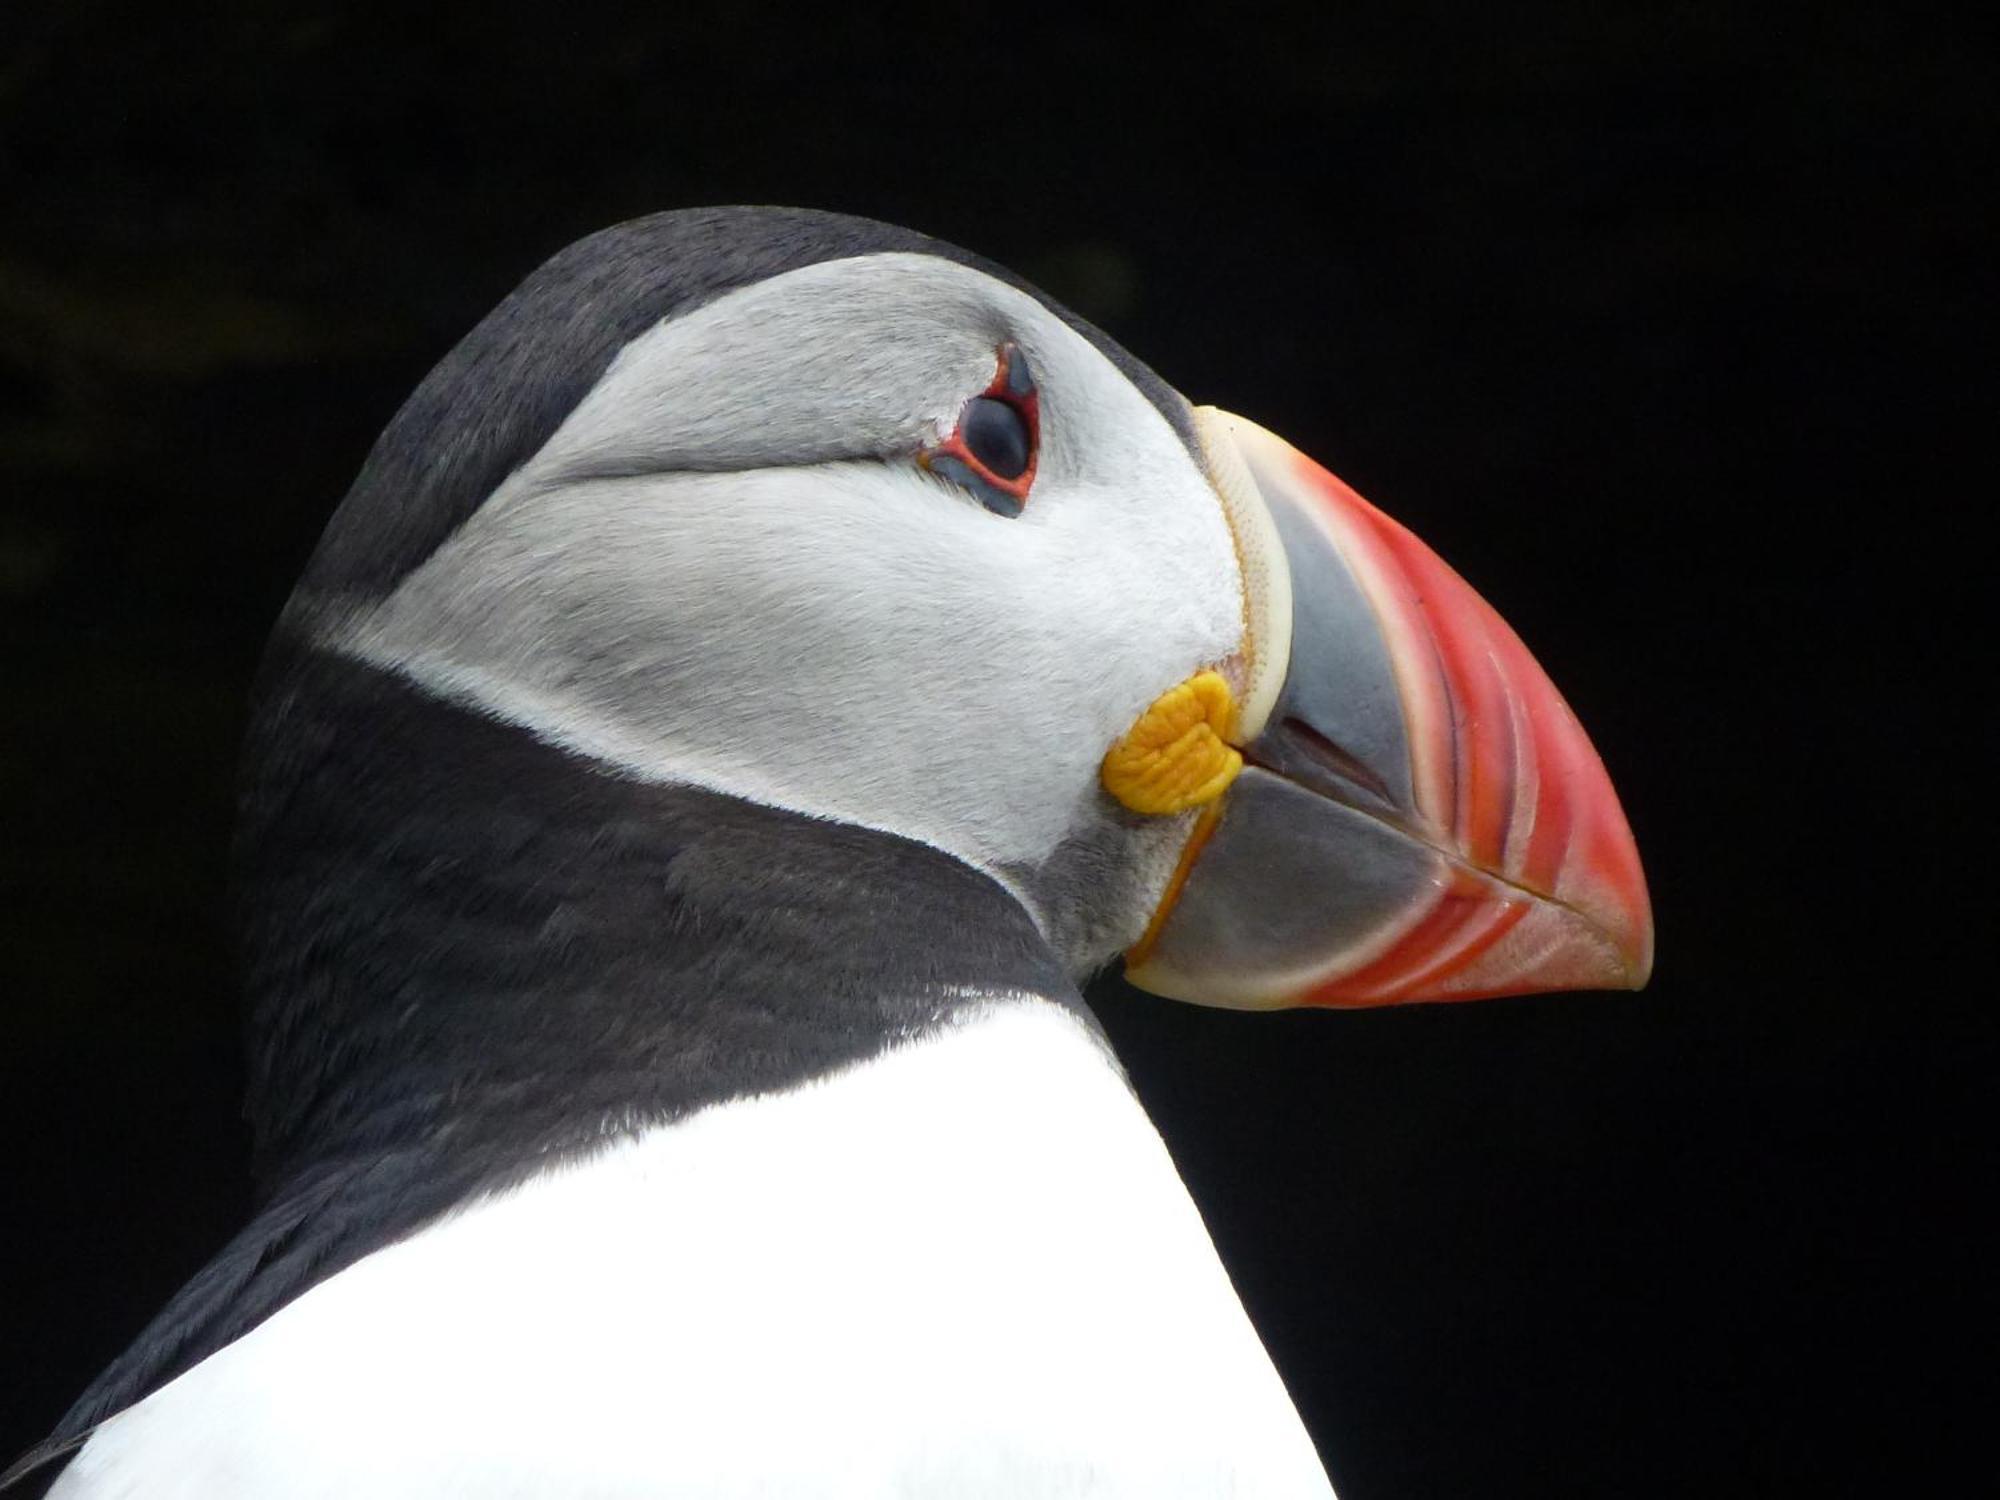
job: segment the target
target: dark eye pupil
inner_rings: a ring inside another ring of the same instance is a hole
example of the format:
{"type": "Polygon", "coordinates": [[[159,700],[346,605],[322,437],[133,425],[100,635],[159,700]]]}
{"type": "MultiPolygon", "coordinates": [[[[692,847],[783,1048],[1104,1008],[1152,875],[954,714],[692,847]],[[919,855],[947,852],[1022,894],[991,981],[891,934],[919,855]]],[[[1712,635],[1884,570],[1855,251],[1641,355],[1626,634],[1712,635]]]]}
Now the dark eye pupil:
{"type": "Polygon", "coordinates": [[[999,478],[1011,480],[1025,472],[1030,458],[1030,443],[1026,420],[1016,408],[1002,400],[981,396],[973,399],[966,408],[961,423],[962,437],[968,451],[999,478]]]}

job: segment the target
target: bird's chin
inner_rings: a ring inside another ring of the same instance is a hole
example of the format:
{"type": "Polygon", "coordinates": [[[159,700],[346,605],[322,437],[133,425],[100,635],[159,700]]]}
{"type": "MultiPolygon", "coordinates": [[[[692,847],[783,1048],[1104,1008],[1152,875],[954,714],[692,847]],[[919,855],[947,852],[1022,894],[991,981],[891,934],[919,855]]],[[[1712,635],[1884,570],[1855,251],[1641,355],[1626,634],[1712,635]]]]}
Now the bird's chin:
{"type": "Polygon", "coordinates": [[[1229,446],[1217,469],[1241,513],[1245,475],[1271,525],[1237,529],[1240,544],[1276,550],[1245,565],[1286,575],[1291,616],[1283,684],[1244,706],[1242,774],[1196,819],[1147,932],[1127,955],[1127,977],[1140,988],[1185,1001],[1234,1007],[1347,1006],[1467,999],[1562,989],[1638,989],[1652,968],[1653,920],[1635,843],[1606,771],[1571,710],[1511,629],[1454,571],[1411,534],[1283,440],[1240,418],[1206,410],[1202,425],[1212,447],[1229,446]]]}

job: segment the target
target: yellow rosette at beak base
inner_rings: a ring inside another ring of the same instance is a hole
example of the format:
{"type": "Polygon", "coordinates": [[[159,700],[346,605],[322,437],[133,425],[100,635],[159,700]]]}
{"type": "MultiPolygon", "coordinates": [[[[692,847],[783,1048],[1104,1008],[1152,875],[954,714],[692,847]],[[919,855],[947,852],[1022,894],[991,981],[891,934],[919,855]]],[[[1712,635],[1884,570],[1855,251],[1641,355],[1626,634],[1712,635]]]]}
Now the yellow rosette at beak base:
{"type": "Polygon", "coordinates": [[[1127,808],[1146,815],[1171,815],[1209,804],[1221,796],[1242,769],[1242,755],[1228,743],[1236,713],[1233,695],[1225,678],[1209,669],[1186,680],[1157,698],[1103,758],[1100,777],[1107,792],[1127,808]]]}

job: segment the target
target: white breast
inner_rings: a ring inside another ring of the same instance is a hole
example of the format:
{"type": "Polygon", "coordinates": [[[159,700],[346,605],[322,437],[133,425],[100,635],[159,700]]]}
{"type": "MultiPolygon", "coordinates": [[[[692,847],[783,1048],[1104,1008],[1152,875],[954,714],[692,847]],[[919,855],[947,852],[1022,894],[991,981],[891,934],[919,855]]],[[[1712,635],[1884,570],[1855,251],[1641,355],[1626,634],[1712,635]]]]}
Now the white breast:
{"type": "Polygon", "coordinates": [[[720,1106],[479,1204],[342,1272],[100,1430],[53,1489],[51,1500],[354,1497],[885,1497],[1330,1496],[1321,1467],[1156,1133],[1092,1036],[1074,1017],[1041,1001],[999,1003],[951,1031],[793,1093],[720,1106]]]}

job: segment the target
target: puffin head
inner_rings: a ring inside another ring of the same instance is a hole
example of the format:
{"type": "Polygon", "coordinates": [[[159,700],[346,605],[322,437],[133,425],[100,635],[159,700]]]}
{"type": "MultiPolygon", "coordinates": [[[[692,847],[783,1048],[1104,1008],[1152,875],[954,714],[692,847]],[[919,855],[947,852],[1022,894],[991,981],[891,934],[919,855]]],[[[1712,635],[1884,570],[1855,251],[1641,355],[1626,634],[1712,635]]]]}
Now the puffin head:
{"type": "Polygon", "coordinates": [[[1179,999],[1232,1006],[1351,1005],[1643,983],[1651,963],[1651,917],[1632,839],[1600,762],[1556,691],[1501,619],[1419,541],[1284,442],[1241,418],[1192,405],[1100,333],[1007,273],[922,236],[836,215],[744,209],[661,215],[579,241],[533,276],[437,369],[383,437],[295,594],[282,634],[400,676],[431,694],[638,781],[680,785],[927,844],[1002,884],[1076,975],[1124,955],[1134,984],[1179,999]]]}

